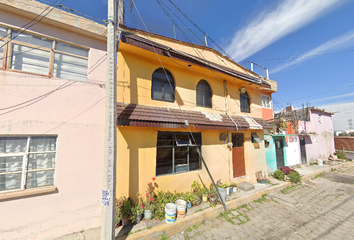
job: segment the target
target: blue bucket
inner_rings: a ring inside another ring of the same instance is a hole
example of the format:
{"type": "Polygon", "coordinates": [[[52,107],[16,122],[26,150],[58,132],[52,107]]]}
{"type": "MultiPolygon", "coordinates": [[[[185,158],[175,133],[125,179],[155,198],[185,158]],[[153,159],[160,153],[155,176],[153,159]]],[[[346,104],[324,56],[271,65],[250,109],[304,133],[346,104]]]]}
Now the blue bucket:
{"type": "Polygon", "coordinates": [[[176,219],[176,208],[177,210],[176,204],[171,203],[167,203],[169,204],[166,204],[165,209],[165,221],[170,224],[170,223],[174,223],[176,219]]]}

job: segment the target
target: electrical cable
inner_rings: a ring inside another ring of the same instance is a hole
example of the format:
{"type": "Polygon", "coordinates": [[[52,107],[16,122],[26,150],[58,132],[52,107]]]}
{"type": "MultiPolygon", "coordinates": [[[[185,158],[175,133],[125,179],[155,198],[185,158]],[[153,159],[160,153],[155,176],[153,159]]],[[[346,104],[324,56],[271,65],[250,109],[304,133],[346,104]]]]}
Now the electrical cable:
{"type": "MultiPolygon", "coordinates": [[[[51,12],[55,9],[54,8],[53,6],[52,9],[47,12],[47,13],[42,16],[41,15],[37,15],[34,19],[29,22],[30,23],[38,17],[41,16],[41,18],[34,23],[29,26],[26,26],[27,27],[26,28],[19,32],[18,33],[17,35],[10,39],[11,40],[6,41],[6,43],[1,46],[0,47],[1,50],[5,45],[7,45],[28,29],[33,26],[39,22],[51,12]]],[[[50,7],[53,5],[49,6],[41,13],[41,14],[45,11],[50,7]]],[[[53,4],[57,2],[59,0],[56,0],[53,4]]],[[[62,0],[58,3],[60,4],[63,0],[62,0]]],[[[17,31],[21,29],[20,27],[17,31]]],[[[29,23],[25,24],[27,25],[29,23]]],[[[9,35],[8,33],[7,37],[9,35]]],[[[2,40],[1,38],[0,40],[2,40]]]]}
{"type": "MultiPolygon", "coordinates": [[[[45,9],[39,14],[29,22],[24,25],[21,27],[16,30],[18,31],[22,29],[25,28],[36,19],[48,9],[55,4],[58,0],[54,0],[56,1],[52,3],[45,9]]],[[[4,37],[0,38],[0,41],[4,39],[5,38],[6,38],[11,34],[6,34],[4,37]]],[[[2,48],[1,46],[0,49],[2,48]]]]}
{"type": "Polygon", "coordinates": [[[261,61],[269,61],[284,60],[288,60],[302,58],[308,58],[322,56],[329,55],[340,54],[345,53],[354,52],[354,50],[346,50],[348,51],[343,51],[333,52],[318,54],[308,55],[304,55],[292,57],[288,57],[278,58],[270,59],[256,60],[252,60],[252,62],[261,61]]]}
{"type": "MultiPolygon", "coordinates": [[[[205,167],[215,187],[220,199],[222,199],[218,190],[215,186],[216,186],[214,182],[213,178],[212,178],[207,166],[205,163],[204,159],[194,137],[190,128],[187,120],[180,106],[177,101],[177,103],[178,107],[183,117],[188,128],[190,134],[195,146],[197,147],[197,151],[199,156],[204,164],[205,167]]],[[[172,91],[175,99],[175,93],[170,80],[169,79],[161,60],[158,55],[154,46],[152,45],[150,46],[152,46],[157,57],[158,58],[163,70],[164,70],[166,76],[172,91]]],[[[135,8],[139,15],[150,37],[151,37],[149,32],[144,22],[139,13],[134,0],[132,0],[134,3],[135,8]]],[[[221,200],[225,210],[227,210],[225,203],[221,200]]]]}

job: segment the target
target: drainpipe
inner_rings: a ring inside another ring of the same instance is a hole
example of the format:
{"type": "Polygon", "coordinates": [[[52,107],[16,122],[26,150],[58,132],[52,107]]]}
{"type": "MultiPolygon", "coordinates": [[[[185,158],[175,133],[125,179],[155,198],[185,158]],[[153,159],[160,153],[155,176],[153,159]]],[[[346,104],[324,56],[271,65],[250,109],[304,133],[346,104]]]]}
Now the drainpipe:
{"type": "MultiPolygon", "coordinates": [[[[224,81],[224,87],[225,101],[225,105],[226,115],[233,121],[229,115],[228,114],[227,96],[226,87],[226,81],[224,81]]],[[[228,151],[228,158],[229,174],[229,183],[231,180],[231,173],[230,156],[230,151],[228,151]]],[[[228,129],[227,131],[227,140],[229,144],[230,141],[230,134],[228,129]]],[[[230,147],[227,144],[228,148],[230,147]]]]}

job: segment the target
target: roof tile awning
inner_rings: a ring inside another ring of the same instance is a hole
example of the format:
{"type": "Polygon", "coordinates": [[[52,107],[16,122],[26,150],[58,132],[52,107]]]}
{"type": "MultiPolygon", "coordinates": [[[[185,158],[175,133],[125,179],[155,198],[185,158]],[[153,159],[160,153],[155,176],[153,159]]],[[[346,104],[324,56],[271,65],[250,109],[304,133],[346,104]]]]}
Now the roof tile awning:
{"type": "MultiPolygon", "coordinates": [[[[133,104],[126,104],[118,102],[117,105],[117,126],[157,127],[168,128],[189,128],[186,124],[193,125],[195,129],[224,130],[232,130],[236,131],[236,127],[233,121],[237,124],[238,131],[244,131],[250,128],[253,128],[245,118],[241,116],[231,115],[232,120],[225,114],[217,114],[221,116],[216,120],[207,116],[205,113],[198,111],[183,110],[171,108],[149,106],[133,104]]],[[[248,117],[260,126],[258,129],[270,129],[273,127],[264,120],[260,118],[256,118],[248,117]]]]}
{"type": "Polygon", "coordinates": [[[147,50],[152,52],[156,52],[157,54],[162,55],[179,60],[202,67],[215,71],[226,74],[230,76],[239,78],[244,80],[261,86],[267,89],[271,90],[271,86],[260,78],[250,74],[244,73],[222,65],[220,65],[210,61],[179,51],[167,46],[147,39],[129,32],[123,31],[121,40],[124,43],[147,50]]]}

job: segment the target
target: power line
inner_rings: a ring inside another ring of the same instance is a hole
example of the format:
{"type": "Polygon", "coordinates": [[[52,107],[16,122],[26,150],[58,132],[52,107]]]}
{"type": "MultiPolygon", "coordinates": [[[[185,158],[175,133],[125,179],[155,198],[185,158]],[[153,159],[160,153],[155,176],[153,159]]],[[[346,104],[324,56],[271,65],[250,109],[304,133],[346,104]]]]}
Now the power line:
{"type": "MultiPolygon", "coordinates": [[[[49,6],[43,11],[28,23],[23,26],[27,26],[15,36],[9,40],[4,44],[0,47],[1,50],[5,45],[8,45],[11,41],[15,39],[24,32],[28,29],[30,28],[39,22],[51,12],[54,10],[54,6],[53,5],[59,0],[56,0],[53,4],[49,6]],[[43,13],[48,9],[50,8],[51,7],[53,8],[47,12],[47,13],[42,16],[40,15],[43,13]],[[34,20],[38,18],[38,17],[42,17],[41,18],[32,24],[28,26],[27,25],[34,21],[34,20]]],[[[17,31],[23,28],[24,27],[22,27],[17,30],[17,31]]],[[[62,0],[58,3],[60,4],[63,0],[62,0]]],[[[6,35],[6,36],[7,37],[9,34],[6,35]]],[[[4,38],[0,39],[1,40],[4,38]]]]}
{"type": "Polygon", "coordinates": [[[302,58],[309,58],[313,57],[329,55],[340,54],[345,53],[354,52],[354,50],[347,50],[349,51],[344,51],[332,52],[319,54],[307,55],[296,56],[290,57],[286,57],[270,59],[256,60],[252,60],[252,62],[261,61],[271,61],[282,60],[286,60],[302,58]]]}
{"type": "MultiPolygon", "coordinates": [[[[189,126],[189,124],[186,124],[187,126],[192,139],[197,148],[197,152],[205,167],[210,177],[218,195],[220,199],[222,198],[221,197],[219,192],[217,189],[213,179],[210,173],[206,164],[199,148],[189,126]]],[[[153,44],[151,44],[158,59],[164,71],[168,81],[175,99],[175,93],[173,90],[173,88],[167,74],[159,56],[158,55],[153,44]]],[[[177,101],[177,105],[186,123],[188,122],[180,106],[177,101]]],[[[149,34],[150,36],[150,34],[144,22],[139,13],[138,13],[142,21],[143,22],[146,29],[149,34]]],[[[227,210],[225,203],[221,200],[223,206],[224,206],[224,209],[227,210]]],[[[135,8],[137,11],[138,12],[138,10],[137,8],[134,0],[132,0],[134,3],[135,8]]],[[[155,0],[157,1],[159,0],[155,0]]]]}
{"type": "Polygon", "coordinates": [[[339,88],[334,89],[319,93],[311,95],[304,97],[294,99],[290,100],[282,101],[283,103],[285,102],[289,102],[298,100],[303,99],[310,97],[316,96],[331,92],[340,90],[350,87],[354,86],[354,84],[352,84],[339,88]]]}

